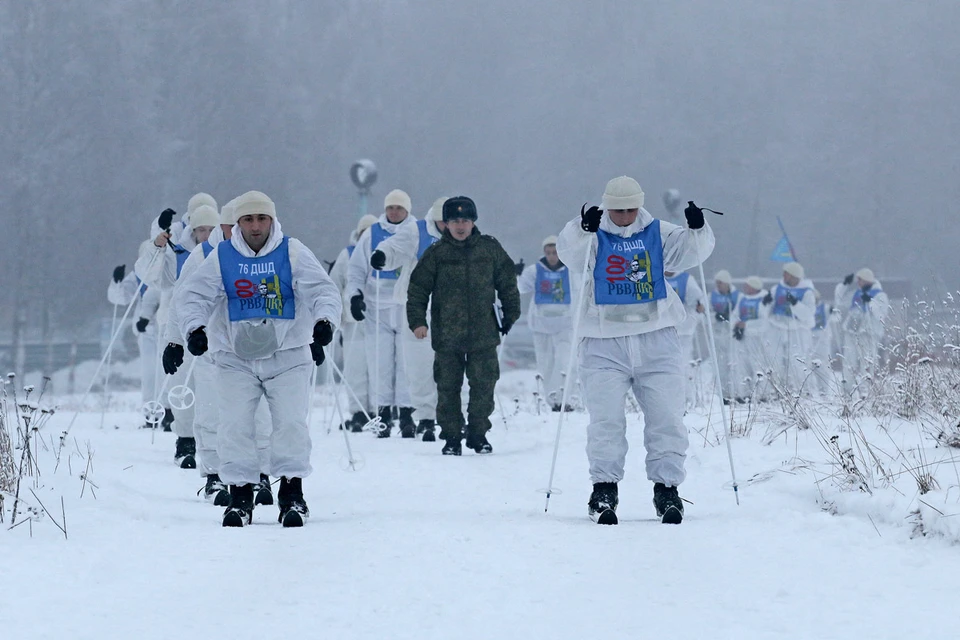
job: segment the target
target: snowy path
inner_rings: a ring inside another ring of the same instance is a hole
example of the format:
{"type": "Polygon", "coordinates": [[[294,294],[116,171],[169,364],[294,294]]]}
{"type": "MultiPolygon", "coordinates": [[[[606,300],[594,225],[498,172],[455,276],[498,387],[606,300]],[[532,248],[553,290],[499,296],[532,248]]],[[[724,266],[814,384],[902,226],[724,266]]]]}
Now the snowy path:
{"type": "MultiPolygon", "coordinates": [[[[220,511],[194,496],[202,480],[172,466],[173,435],[160,433],[152,447],[148,433],[134,429],[135,412],[109,414],[107,424],[123,428],[99,430],[99,414],[82,415],[72,435],[93,445],[98,499],[79,498],[79,480],[66,482],[69,543],[50,522],[36,523],[32,540],[24,527],[0,533],[0,637],[13,639],[326,638],[737,638],[960,638],[960,623],[952,608],[960,591],[960,553],[942,540],[909,539],[907,527],[873,526],[863,518],[830,516],[819,510],[811,476],[780,474],[759,484],[742,484],[743,479],[775,468],[795,454],[795,440],[764,447],[753,441],[735,441],[742,506],[734,504],[725,447],[703,448],[694,436],[683,495],[693,501],[681,527],[660,525],[654,517],[650,485],[643,476],[638,417],[631,416],[633,448],[621,492],[621,527],[597,527],[584,514],[589,487],[583,450],[585,415],[572,415],[563,435],[556,485],[566,492],[552,497],[549,515],[543,513],[543,488],[548,472],[556,418],[521,413],[510,418],[509,432],[496,420],[492,456],[442,457],[438,445],[361,435],[352,440],[366,467],[357,473],[342,471],[343,443],[340,433],[325,434],[324,410],[314,413],[314,474],[303,483],[313,517],[303,530],[283,530],[276,522],[276,507],[257,508],[254,527],[226,531],[219,526],[220,511]]],[[[70,418],[64,411],[48,429],[56,434],[70,418]]],[[[692,416],[689,425],[702,427],[706,418],[692,416]]]]}

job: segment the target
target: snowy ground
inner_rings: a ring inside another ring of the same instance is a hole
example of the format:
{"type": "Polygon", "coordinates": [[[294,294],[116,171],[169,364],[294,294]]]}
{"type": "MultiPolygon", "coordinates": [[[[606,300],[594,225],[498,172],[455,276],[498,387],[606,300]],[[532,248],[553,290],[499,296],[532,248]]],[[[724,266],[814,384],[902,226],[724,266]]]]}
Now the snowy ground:
{"type": "MultiPolygon", "coordinates": [[[[172,466],[174,435],[140,430],[135,394],[120,394],[101,428],[99,412],[81,412],[55,474],[50,451],[42,454],[39,497],[59,521],[59,496],[65,496],[68,541],[48,517],[0,534],[0,637],[12,639],[327,638],[776,638],[954,638],[960,636],[960,622],[953,608],[960,585],[960,557],[950,535],[918,536],[906,512],[918,499],[905,489],[865,494],[835,490],[824,472],[827,455],[811,431],[792,431],[763,446],[759,432],[733,441],[742,504],[735,504],[725,446],[713,444],[719,415],[705,411],[688,415],[692,443],[682,495],[690,500],[682,526],[661,525],[653,514],[651,485],[643,475],[640,416],[629,414],[633,446],[621,490],[620,527],[600,527],[586,517],[585,414],[569,414],[562,436],[555,486],[562,489],[544,514],[544,498],[557,417],[532,411],[532,372],[511,372],[499,390],[507,405],[507,425],[496,415],[492,456],[442,457],[439,445],[360,434],[351,442],[364,467],[346,472],[343,435],[328,431],[329,399],[318,393],[313,419],[315,473],[303,483],[313,517],[303,530],[284,530],[276,523],[276,507],[258,507],[252,528],[221,529],[220,510],[197,498],[201,477],[172,466]],[[79,480],[88,444],[94,452],[90,477],[96,496],[79,480]]],[[[941,481],[941,490],[925,496],[948,523],[959,493],[941,481]]],[[[45,433],[55,440],[72,416],[66,397],[45,433]]]]}

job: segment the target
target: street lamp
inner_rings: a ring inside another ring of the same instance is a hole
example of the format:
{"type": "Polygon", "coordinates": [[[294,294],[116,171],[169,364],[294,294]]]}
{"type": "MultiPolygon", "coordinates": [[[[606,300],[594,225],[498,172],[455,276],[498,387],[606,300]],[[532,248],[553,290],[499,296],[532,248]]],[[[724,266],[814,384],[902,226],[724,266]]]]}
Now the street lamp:
{"type": "Polygon", "coordinates": [[[370,159],[360,159],[353,163],[350,168],[350,178],[354,185],[358,188],[359,194],[359,213],[361,217],[367,213],[367,197],[370,192],[370,187],[376,182],[377,176],[377,170],[375,164],[370,159]]]}

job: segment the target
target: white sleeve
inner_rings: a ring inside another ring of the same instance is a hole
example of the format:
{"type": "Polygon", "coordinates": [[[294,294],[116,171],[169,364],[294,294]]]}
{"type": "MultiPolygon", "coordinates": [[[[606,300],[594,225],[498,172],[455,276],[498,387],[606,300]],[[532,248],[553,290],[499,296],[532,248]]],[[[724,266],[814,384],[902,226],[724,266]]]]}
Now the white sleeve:
{"type": "Polygon", "coordinates": [[[219,260],[216,247],[206,259],[202,261],[195,271],[182,278],[174,293],[171,308],[176,307],[178,311],[180,336],[186,339],[192,331],[208,323],[219,299],[226,295],[221,276],[219,260]]]}
{"type": "Polygon", "coordinates": [[[888,295],[882,291],[870,301],[867,306],[868,312],[882,325],[885,321],[890,309],[890,304],[888,295]]]}
{"type": "Polygon", "coordinates": [[[816,299],[813,289],[808,289],[801,299],[797,304],[793,305],[791,311],[794,317],[803,325],[811,329],[815,327],[816,299]]]}
{"type": "Polygon", "coordinates": [[[119,283],[115,282],[111,279],[107,293],[108,301],[113,305],[128,306],[138,293],[138,287],[135,273],[131,272],[126,274],[123,280],[119,283]]]}
{"type": "Polygon", "coordinates": [[[350,255],[345,247],[340,253],[334,263],[329,274],[331,278],[342,292],[346,287],[347,281],[347,272],[350,255]]]}
{"type": "Polygon", "coordinates": [[[695,313],[697,305],[700,304],[706,307],[706,298],[703,291],[695,277],[692,274],[688,279],[686,297],[686,307],[690,312],[695,313]]]}
{"type": "Polygon", "coordinates": [[[140,254],[135,264],[134,269],[137,276],[149,286],[164,289],[172,288],[176,282],[176,257],[169,242],[163,247],[157,247],[151,240],[141,245],[140,254]]]}
{"type": "Polygon", "coordinates": [[[369,263],[370,259],[371,234],[370,229],[366,229],[360,238],[349,261],[347,271],[347,285],[345,290],[345,294],[348,299],[359,293],[363,292],[365,288],[367,279],[371,268],[369,263]]]}
{"type": "Polygon", "coordinates": [[[294,289],[296,301],[306,301],[311,312],[313,322],[327,320],[334,330],[339,326],[342,312],[341,294],[338,288],[317,259],[310,249],[297,240],[290,239],[292,253],[296,253],[296,263],[293,269],[294,289]]]}
{"type": "Polygon", "coordinates": [[[533,264],[526,267],[523,271],[521,275],[517,277],[517,282],[519,291],[522,295],[536,292],[535,291],[536,285],[536,277],[537,265],[533,264]]]}
{"type": "MultiPolygon", "coordinates": [[[[169,343],[183,344],[179,332],[179,317],[178,306],[175,304],[171,304],[168,313],[167,320],[162,339],[169,343]]],[[[187,259],[181,271],[180,277],[174,289],[174,295],[182,282],[191,274],[196,271],[205,259],[202,246],[198,244],[187,259]]]]}
{"type": "Polygon", "coordinates": [[[663,248],[663,267],[666,271],[679,272],[695,267],[703,262],[711,255],[715,245],[715,237],[709,224],[705,222],[702,228],[693,230],[661,220],[660,225],[661,237],[663,248]]]}
{"type": "Polygon", "coordinates": [[[407,266],[411,261],[416,259],[419,246],[419,228],[414,217],[408,216],[409,222],[398,226],[395,234],[386,238],[377,246],[377,250],[382,251],[387,259],[383,270],[391,270],[407,266]]]}
{"type": "Polygon", "coordinates": [[[579,216],[566,224],[558,237],[557,247],[558,255],[573,273],[580,274],[583,268],[584,261],[587,255],[594,250],[596,234],[581,230],[579,216]]]}
{"type": "Polygon", "coordinates": [[[155,288],[147,288],[141,300],[139,311],[139,317],[145,318],[152,321],[156,318],[161,299],[160,291],[155,288]]]}

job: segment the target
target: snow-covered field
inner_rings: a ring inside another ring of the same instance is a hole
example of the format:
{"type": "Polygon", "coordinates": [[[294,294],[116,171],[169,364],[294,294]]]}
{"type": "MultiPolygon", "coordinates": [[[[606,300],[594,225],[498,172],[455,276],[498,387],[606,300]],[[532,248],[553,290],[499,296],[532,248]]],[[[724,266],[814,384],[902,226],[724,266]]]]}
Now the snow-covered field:
{"type": "MultiPolygon", "coordinates": [[[[643,475],[640,415],[629,414],[632,449],[621,490],[620,527],[595,526],[585,515],[589,486],[584,453],[586,414],[569,414],[562,434],[555,486],[562,489],[543,509],[557,414],[535,415],[532,371],[507,373],[498,393],[506,402],[506,421],[495,415],[492,456],[442,457],[439,444],[360,434],[350,440],[363,469],[346,471],[344,440],[332,424],[330,396],[320,389],[313,414],[314,474],[303,482],[312,517],[303,530],[281,529],[275,507],[258,507],[251,528],[221,529],[220,510],[196,497],[203,479],[173,466],[174,434],[141,431],[135,393],[118,394],[102,428],[99,410],[80,413],[54,473],[52,451],[41,451],[38,496],[59,522],[64,497],[68,541],[47,515],[9,531],[9,499],[0,536],[0,638],[15,640],[53,639],[288,638],[654,638],[767,639],[796,638],[943,639],[960,637],[960,620],[954,608],[960,588],[960,558],[952,515],[960,511],[960,479],[950,450],[928,449],[922,458],[937,469],[940,488],[920,497],[909,472],[901,471],[892,484],[871,480],[875,492],[842,491],[815,432],[791,429],[768,445],[762,445],[763,419],[754,424],[752,435],[732,441],[742,504],[735,503],[725,445],[717,445],[718,408],[690,413],[691,447],[683,496],[690,500],[682,526],[661,525],[654,516],[651,485],[643,475]],[[79,477],[86,465],[88,445],[93,454],[86,486],[79,477]],[[918,535],[917,507],[927,536],[918,535]]],[[[902,424],[892,435],[870,437],[887,448],[908,452],[922,441],[916,430],[902,424]]],[[[60,398],[61,409],[41,431],[52,444],[71,419],[71,398],[60,398]]]]}

